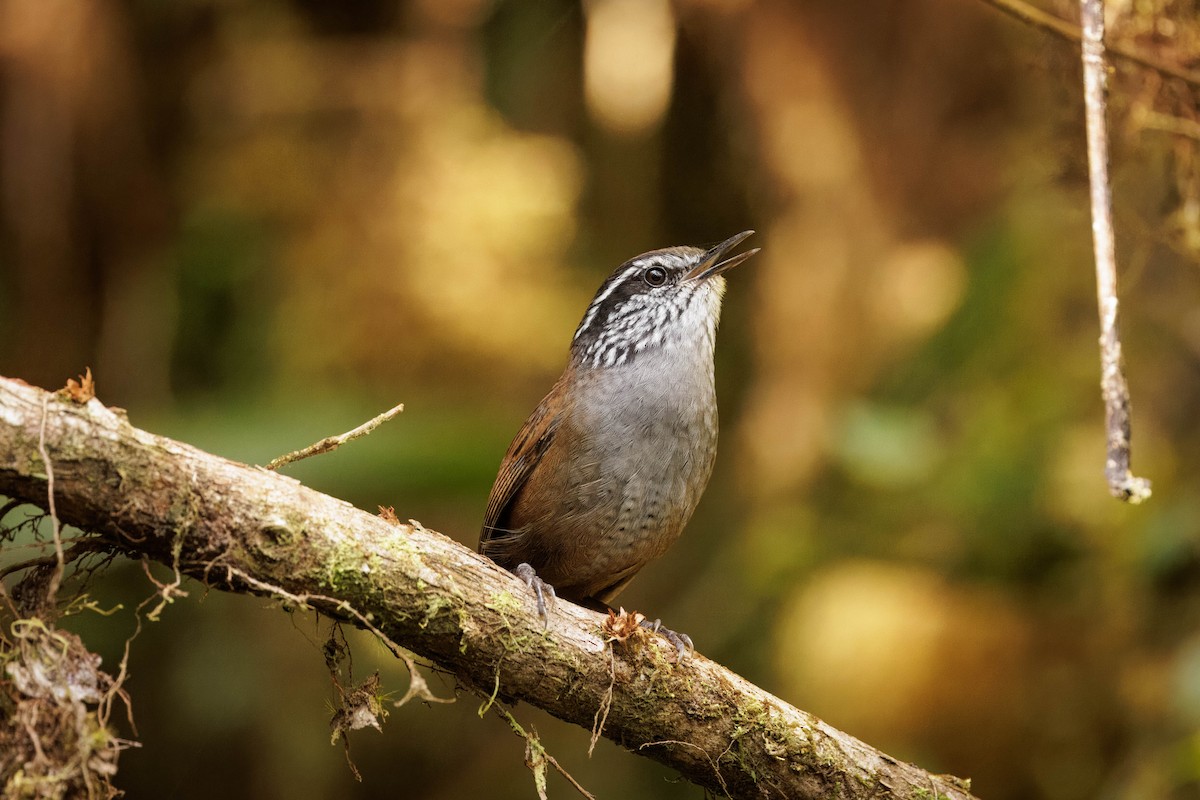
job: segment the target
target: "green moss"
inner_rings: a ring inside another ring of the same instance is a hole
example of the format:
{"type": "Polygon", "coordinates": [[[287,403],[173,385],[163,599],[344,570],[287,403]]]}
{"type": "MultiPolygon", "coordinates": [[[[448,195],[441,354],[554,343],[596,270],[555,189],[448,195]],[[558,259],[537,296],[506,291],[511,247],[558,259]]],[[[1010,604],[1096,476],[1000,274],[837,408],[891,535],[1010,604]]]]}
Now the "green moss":
{"type": "Polygon", "coordinates": [[[376,539],[376,546],[398,563],[405,563],[412,564],[420,559],[418,548],[410,537],[404,533],[405,527],[392,527],[396,534],[376,539]]]}
{"type": "Polygon", "coordinates": [[[501,618],[501,628],[496,633],[500,639],[506,652],[526,652],[533,640],[532,636],[527,633],[516,634],[517,629],[511,622],[510,615],[521,616],[524,612],[525,598],[519,598],[507,591],[491,594],[484,606],[493,611],[501,618]]]}
{"type": "MultiPolygon", "coordinates": [[[[738,768],[753,781],[757,781],[757,774],[750,753],[759,753],[759,745],[770,757],[789,761],[794,771],[803,771],[803,764],[812,762],[813,749],[803,730],[789,723],[784,716],[762,701],[752,700],[741,707],[734,717],[729,747],[722,759],[736,764],[738,768]],[[754,747],[748,749],[745,743],[753,743],[754,747]]],[[[832,772],[840,772],[841,768],[830,755],[821,760],[821,766],[832,772]]]]}
{"type": "Polygon", "coordinates": [[[465,623],[466,613],[464,603],[443,595],[430,595],[426,604],[424,616],[418,624],[418,627],[424,630],[443,612],[452,612],[454,619],[452,625],[454,630],[461,631],[465,623]]]}
{"type": "Polygon", "coordinates": [[[509,630],[512,626],[508,614],[516,614],[522,611],[524,603],[507,591],[491,594],[484,606],[497,613],[509,630]]]}
{"type": "Polygon", "coordinates": [[[925,788],[916,788],[909,797],[913,800],[951,800],[950,797],[939,792],[935,792],[925,788]]]}
{"type": "Polygon", "coordinates": [[[324,560],[323,573],[320,577],[321,583],[337,596],[343,596],[363,587],[365,582],[369,582],[369,577],[372,569],[365,555],[353,541],[340,544],[329,552],[324,560]]]}

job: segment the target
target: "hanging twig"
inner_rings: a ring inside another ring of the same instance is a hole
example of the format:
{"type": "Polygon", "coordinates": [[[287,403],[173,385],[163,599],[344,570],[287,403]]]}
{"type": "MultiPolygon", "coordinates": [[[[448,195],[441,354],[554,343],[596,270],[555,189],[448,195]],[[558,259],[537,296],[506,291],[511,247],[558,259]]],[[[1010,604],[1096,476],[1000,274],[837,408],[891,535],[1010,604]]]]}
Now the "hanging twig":
{"type": "Polygon", "coordinates": [[[54,491],[54,471],[45,445],[49,395],[42,397],[42,411],[38,445],[38,451],[45,468],[47,480],[47,508],[51,521],[51,527],[55,552],[54,568],[46,589],[46,601],[49,608],[54,606],[65,569],[65,560],[59,519],[57,515],[54,491]]]}
{"type": "Polygon", "coordinates": [[[1101,334],[1101,388],[1106,410],[1107,452],[1105,473],[1112,495],[1130,503],[1138,503],[1148,498],[1151,492],[1149,480],[1133,476],[1130,469],[1130,450],[1131,432],[1129,391],[1123,369],[1122,348],[1119,332],[1115,249],[1109,184],[1106,115],[1107,78],[1104,45],[1103,0],[1081,0],[1082,54],[1093,237],[1101,334]]]}

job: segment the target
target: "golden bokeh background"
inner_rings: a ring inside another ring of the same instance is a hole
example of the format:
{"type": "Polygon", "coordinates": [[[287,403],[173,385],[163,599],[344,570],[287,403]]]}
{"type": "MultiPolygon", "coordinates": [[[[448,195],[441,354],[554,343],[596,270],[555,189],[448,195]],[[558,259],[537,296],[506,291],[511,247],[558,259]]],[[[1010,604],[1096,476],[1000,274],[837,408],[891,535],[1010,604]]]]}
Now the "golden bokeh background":
{"type": "MultiPolygon", "coordinates": [[[[1154,499],[1134,509],[1109,498],[1103,479],[1104,444],[1078,56],[1073,43],[1004,15],[983,0],[804,2],[792,0],[257,0],[0,0],[0,373],[52,388],[91,366],[102,401],[127,408],[135,424],[253,464],[354,426],[400,401],[405,413],[367,438],[287,470],[303,482],[372,510],[383,504],[474,547],[489,485],[508,440],[562,368],[571,333],[596,287],[620,261],[657,246],[712,243],[749,227],[763,252],[731,275],[716,363],[724,432],[716,474],[688,534],[620,600],[693,636],[700,650],[788,701],[898,757],[969,778],[988,800],[1200,797],[1200,118],[1196,86],[1120,59],[1113,62],[1110,120],[1126,358],[1134,402],[1135,470],[1155,480],[1154,499]]],[[[330,685],[319,647],[327,631],[262,599],[225,596],[194,585],[133,643],[128,684],[141,747],[123,754],[117,782],[132,798],[534,797],[522,742],[467,694],[454,706],[407,706],[351,740],[361,784],[329,741],[330,685]]],[[[549,752],[599,797],[699,797],[669,771],[605,742],[588,758],[588,734],[522,705],[516,714],[542,734],[549,752]]],[[[1188,71],[1200,63],[1200,20],[1194,0],[1109,2],[1110,39],[1188,71]]],[[[137,564],[123,563],[93,583],[95,599],[124,612],[68,620],[113,667],[134,624],[128,610],[154,591],[137,564]]],[[[356,678],[378,668],[396,698],[406,687],[402,668],[366,637],[351,634],[356,678]]],[[[1043,8],[1073,20],[1074,4],[1053,0],[1043,8]]],[[[572,794],[552,775],[551,797],[572,794]]]]}

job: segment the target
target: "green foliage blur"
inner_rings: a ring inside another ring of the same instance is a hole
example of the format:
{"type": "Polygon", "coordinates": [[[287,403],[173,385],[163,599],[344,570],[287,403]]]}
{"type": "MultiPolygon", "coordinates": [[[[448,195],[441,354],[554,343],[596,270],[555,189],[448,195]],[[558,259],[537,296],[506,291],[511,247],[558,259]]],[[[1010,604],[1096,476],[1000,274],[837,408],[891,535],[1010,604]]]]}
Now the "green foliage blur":
{"type": "MultiPolygon", "coordinates": [[[[716,475],[687,535],[619,600],[692,636],[701,652],[875,746],[931,770],[970,777],[980,797],[1003,798],[1188,798],[1200,796],[1200,108],[1196,86],[1115,59],[1110,114],[1125,353],[1134,406],[1134,471],[1154,480],[1154,498],[1133,508],[1107,496],[1078,54],[1071,42],[1003,15],[983,0],[817,3],[770,0],[359,0],[355,2],[0,0],[0,373],[52,388],[91,366],[102,401],[128,409],[132,423],[238,460],[261,464],[405,402],[405,413],[364,439],[284,472],[368,510],[385,505],[474,547],[488,489],[507,442],[561,369],[572,330],[596,287],[620,261],[661,245],[710,243],[751,227],[763,252],[731,275],[716,363],[723,431],[716,475]]],[[[193,584],[132,642],[129,689],[139,748],[123,753],[116,782],[131,798],[535,797],[521,741],[465,693],[454,706],[409,704],[350,741],[361,784],[329,741],[331,686],[320,650],[329,627],[260,599],[226,596],[193,584]]],[[[588,733],[519,706],[554,756],[596,797],[698,797],[699,789],[606,741],[587,758],[588,733]]],[[[1193,0],[1110,4],[1110,40],[1185,67],[1200,58],[1200,15],[1193,0]]],[[[120,562],[93,583],[92,597],[116,616],[80,615],[69,622],[113,668],[134,625],[130,610],[154,591],[140,565],[120,562]]],[[[381,669],[385,691],[403,695],[405,671],[368,637],[350,632],[355,680],[381,669]]],[[[433,675],[433,692],[452,697],[453,682],[433,675]]],[[[1057,1],[1047,10],[1074,20],[1074,5],[1057,1]]],[[[552,773],[551,797],[573,791],[552,773]]]]}

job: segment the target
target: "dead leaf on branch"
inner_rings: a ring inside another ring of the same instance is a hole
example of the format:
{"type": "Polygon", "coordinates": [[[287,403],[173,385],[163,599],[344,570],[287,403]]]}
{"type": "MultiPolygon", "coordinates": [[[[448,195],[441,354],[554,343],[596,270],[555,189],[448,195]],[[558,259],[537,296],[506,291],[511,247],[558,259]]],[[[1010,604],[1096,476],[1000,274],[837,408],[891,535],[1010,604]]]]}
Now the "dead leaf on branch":
{"type": "Polygon", "coordinates": [[[540,800],[547,800],[547,754],[536,732],[531,730],[526,739],[525,766],[529,768],[534,777],[535,789],[540,800]]]}
{"type": "Polygon", "coordinates": [[[80,376],[78,381],[74,379],[68,379],[66,385],[57,393],[79,404],[85,404],[95,397],[95,385],[92,373],[89,366],[84,374],[80,376]]]}
{"type": "Polygon", "coordinates": [[[381,720],[386,718],[388,712],[381,702],[379,691],[381,683],[379,673],[375,672],[361,683],[343,694],[341,707],[337,709],[330,723],[332,730],[331,743],[335,743],[349,731],[371,727],[382,732],[381,720]]]}
{"type": "Polygon", "coordinates": [[[382,732],[381,720],[386,718],[388,713],[379,694],[380,684],[379,672],[375,672],[361,683],[346,691],[335,681],[340,697],[340,705],[336,710],[330,722],[331,730],[331,744],[335,744],[341,739],[347,763],[356,781],[361,782],[362,776],[350,756],[350,743],[348,732],[370,727],[382,732]]]}
{"type": "Polygon", "coordinates": [[[608,616],[601,625],[601,629],[606,639],[623,643],[631,637],[646,632],[642,625],[646,617],[639,612],[627,612],[622,608],[618,611],[609,610],[608,616]]]}

